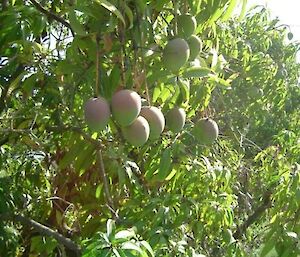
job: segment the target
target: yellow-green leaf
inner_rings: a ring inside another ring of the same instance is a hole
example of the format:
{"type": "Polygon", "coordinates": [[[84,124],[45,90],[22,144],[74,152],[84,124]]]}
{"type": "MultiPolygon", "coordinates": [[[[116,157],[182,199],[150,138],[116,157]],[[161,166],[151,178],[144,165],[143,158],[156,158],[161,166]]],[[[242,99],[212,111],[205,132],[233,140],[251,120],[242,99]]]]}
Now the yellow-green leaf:
{"type": "Polygon", "coordinates": [[[124,3],[124,8],[126,15],[127,16],[129,21],[129,25],[128,29],[131,29],[133,26],[133,15],[132,11],[128,6],[125,1],[124,3]]]}
{"type": "Polygon", "coordinates": [[[237,0],[231,0],[229,5],[224,14],[222,18],[222,21],[225,21],[229,19],[233,12],[236,6],[237,2],[237,0]]]}
{"type": "Polygon", "coordinates": [[[183,77],[186,78],[199,77],[203,77],[208,76],[211,72],[212,71],[208,68],[204,67],[193,67],[186,69],[183,73],[183,77]]]}

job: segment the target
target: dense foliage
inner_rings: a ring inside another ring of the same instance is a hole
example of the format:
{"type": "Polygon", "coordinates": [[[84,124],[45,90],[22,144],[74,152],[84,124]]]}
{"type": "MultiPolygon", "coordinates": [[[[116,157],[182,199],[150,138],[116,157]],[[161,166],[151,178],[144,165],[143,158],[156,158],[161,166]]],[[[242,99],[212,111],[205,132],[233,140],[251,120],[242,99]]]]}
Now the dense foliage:
{"type": "Polygon", "coordinates": [[[259,6],[245,13],[246,1],[228,0],[133,1],[127,0],[59,1],[2,1],[0,5],[0,198],[0,256],[126,256],[276,256],[295,257],[300,255],[300,93],[299,81],[300,65],[295,61],[300,44],[290,41],[291,34],[288,28],[269,18],[268,11],[259,6]],[[127,88],[138,92],[148,104],[160,107],[165,115],[174,106],[180,105],[187,112],[187,121],[181,133],[173,133],[166,128],[158,140],[151,140],[141,147],[133,147],[124,140],[119,126],[111,119],[105,130],[96,133],[90,130],[84,120],[84,103],[91,97],[100,95],[110,101],[116,89],[127,88]],[[197,18],[196,33],[201,39],[203,45],[200,55],[174,74],[163,67],[162,52],[167,43],[176,33],[176,16],[188,12],[197,18]],[[194,125],[204,117],[212,117],[219,125],[220,135],[212,145],[204,145],[194,132],[194,125]]]}

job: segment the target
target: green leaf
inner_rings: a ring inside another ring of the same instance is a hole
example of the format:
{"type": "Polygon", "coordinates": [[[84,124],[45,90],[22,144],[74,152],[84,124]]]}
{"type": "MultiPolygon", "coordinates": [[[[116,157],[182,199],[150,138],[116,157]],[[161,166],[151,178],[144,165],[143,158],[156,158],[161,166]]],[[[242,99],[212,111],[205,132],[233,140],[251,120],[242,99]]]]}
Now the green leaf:
{"type": "Polygon", "coordinates": [[[141,253],[143,252],[141,248],[134,243],[130,242],[126,242],[122,245],[122,249],[133,250],[137,251],[137,252],[141,253]]]}
{"type": "Polygon", "coordinates": [[[119,66],[117,65],[115,65],[111,71],[108,78],[108,83],[106,83],[103,85],[107,98],[111,98],[113,94],[116,90],[119,85],[120,79],[121,75],[120,77],[121,72],[119,66]]]}
{"type": "Polygon", "coordinates": [[[182,103],[182,99],[181,95],[180,88],[177,83],[173,86],[172,87],[172,91],[175,91],[172,93],[172,97],[171,97],[168,102],[171,104],[176,104],[180,105],[182,103]]]}
{"type": "Polygon", "coordinates": [[[124,230],[117,232],[114,237],[116,239],[130,239],[135,236],[135,234],[134,230],[124,230]]]}
{"type": "Polygon", "coordinates": [[[95,196],[98,200],[100,196],[102,191],[103,185],[101,184],[99,184],[96,189],[95,196]]]}
{"type": "Polygon", "coordinates": [[[79,137],[78,136],[75,142],[70,148],[69,150],[60,161],[59,163],[59,167],[60,169],[64,169],[68,166],[73,162],[74,162],[79,153],[81,153],[81,151],[85,144],[83,140],[79,137]]]}
{"type": "Polygon", "coordinates": [[[218,19],[220,18],[223,12],[224,7],[223,6],[224,1],[218,0],[213,0],[215,1],[210,1],[211,5],[210,9],[212,12],[211,11],[210,16],[209,23],[212,24],[218,19]]]}
{"type": "Polygon", "coordinates": [[[153,256],[155,256],[153,251],[149,243],[145,241],[141,241],[140,243],[145,249],[146,247],[146,249],[150,255],[151,256],[155,257],[153,256]]]}
{"type": "Polygon", "coordinates": [[[172,149],[168,148],[166,149],[165,149],[160,160],[159,168],[156,179],[160,180],[160,181],[165,179],[169,173],[171,165],[172,160],[171,157],[171,150],[172,149]]]}
{"type": "Polygon", "coordinates": [[[229,19],[235,8],[237,3],[237,0],[231,0],[229,5],[224,14],[222,18],[222,21],[225,21],[229,19]]]}
{"type": "Polygon", "coordinates": [[[296,254],[291,254],[293,253],[293,249],[291,247],[287,247],[284,251],[280,257],[297,257],[300,255],[296,254]]]}
{"type": "Polygon", "coordinates": [[[136,257],[136,255],[131,252],[133,251],[125,249],[120,249],[119,252],[122,257],[136,257]]]}
{"type": "MultiPolygon", "coordinates": [[[[110,257],[111,256],[111,252],[110,249],[103,249],[102,251],[101,249],[100,255],[96,254],[98,255],[95,255],[95,257],[99,257],[97,256],[102,257],[110,257]]],[[[90,255],[89,255],[85,257],[90,257],[90,255]]]]}
{"type": "Polygon", "coordinates": [[[45,237],[41,236],[36,236],[31,238],[30,250],[33,252],[43,252],[48,254],[46,255],[50,255],[53,251],[58,245],[58,243],[52,238],[45,237]]]}
{"type": "Polygon", "coordinates": [[[124,26],[126,25],[125,20],[123,16],[119,10],[111,3],[109,1],[103,0],[95,0],[95,2],[99,4],[108,10],[112,13],[118,18],[121,20],[124,26]]]}
{"type": "Polygon", "coordinates": [[[79,154],[76,158],[74,163],[74,167],[77,172],[80,172],[81,176],[84,172],[85,171],[81,171],[83,166],[88,168],[91,166],[94,159],[95,146],[91,144],[86,142],[86,145],[81,150],[79,154]],[[91,157],[93,158],[90,158],[91,157]]]}
{"type": "Polygon", "coordinates": [[[40,16],[36,16],[33,21],[32,27],[32,31],[35,36],[38,37],[43,31],[44,30],[47,23],[47,20],[45,16],[41,15],[40,16]]]}
{"type": "Polygon", "coordinates": [[[231,80],[224,80],[224,79],[219,77],[216,75],[210,74],[208,81],[216,83],[217,86],[225,87],[226,88],[230,87],[231,83],[231,80]]]}
{"type": "Polygon", "coordinates": [[[25,71],[23,72],[14,79],[9,86],[9,88],[7,92],[7,96],[10,96],[12,92],[16,89],[21,81],[24,77],[24,76],[28,74],[28,73],[29,72],[25,71]]]}
{"type": "Polygon", "coordinates": [[[114,254],[115,257],[123,257],[122,254],[120,254],[118,250],[115,248],[112,249],[112,250],[114,254]]]}
{"type": "Polygon", "coordinates": [[[160,95],[160,100],[161,98],[162,102],[164,102],[172,95],[170,89],[166,87],[163,87],[160,95]]]}
{"type": "Polygon", "coordinates": [[[81,36],[85,36],[86,34],[86,32],[83,26],[78,20],[77,18],[74,10],[70,10],[69,14],[69,18],[70,24],[72,28],[75,32],[77,34],[81,36]]]}
{"type": "Polygon", "coordinates": [[[180,98],[181,102],[183,102],[184,103],[189,101],[190,95],[190,88],[189,81],[180,79],[178,80],[178,84],[180,91],[180,98]]]}
{"type": "Polygon", "coordinates": [[[239,22],[242,21],[242,20],[245,16],[247,9],[247,1],[249,0],[242,0],[243,4],[242,2],[242,6],[240,14],[238,20],[239,22]]]}
{"type": "Polygon", "coordinates": [[[132,11],[128,6],[126,3],[126,1],[124,1],[124,10],[126,14],[126,17],[127,15],[129,21],[129,25],[128,29],[131,29],[133,26],[133,19],[134,19],[132,11]]]}
{"type": "Polygon", "coordinates": [[[79,176],[82,176],[88,168],[90,168],[96,160],[96,153],[94,145],[90,150],[91,151],[87,151],[86,156],[85,160],[84,158],[83,160],[84,160],[80,165],[80,169],[79,176]]]}
{"type": "Polygon", "coordinates": [[[167,70],[154,70],[147,78],[147,80],[149,84],[153,84],[158,81],[161,83],[163,83],[167,81],[169,79],[175,76],[172,74],[167,70]]]}
{"type": "Polygon", "coordinates": [[[208,68],[204,67],[192,67],[187,69],[182,73],[183,78],[190,78],[197,77],[199,78],[208,76],[211,72],[212,71],[208,68]]]}
{"type": "Polygon", "coordinates": [[[153,91],[153,94],[152,101],[155,103],[159,97],[161,93],[161,91],[160,87],[156,86],[153,91]]]}
{"type": "Polygon", "coordinates": [[[124,186],[126,182],[126,178],[125,173],[126,175],[124,168],[120,166],[118,166],[117,169],[119,184],[120,188],[124,188],[122,187],[124,186]]]}
{"type": "Polygon", "coordinates": [[[107,224],[107,234],[106,234],[109,238],[113,236],[115,229],[115,221],[111,219],[108,219],[107,224]]]}
{"type": "Polygon", "coordinates": [[[166,181],[170,180],[174,177],[177,172],[177,170],[176,169],[172,169],[170,173],[169,173],[165,179],[166,181]]]}
{"type": "Polygon", "coordinates": [[[36,86],[36,82],[41,76],[41,74],[40,73],[36,73],[34,74],[33,74],[24,81],[23,84],[22,88],[27,94],[31,95],[34,87],[36,86]]]}
{"type": "Polygon", "coordinates": [[[269,238],[269,239],[263,247],[262,251],[261,252],[260,257],[263,257],[267,255],[274,247],[275,246],[276,240],[273,239],[275,238],[269,238]]]}
{"type": "Polygon", "coordinates": [[[227,244],[231,244],[235,242],[236,241],[234,237],[233,236],[232,231],[230,229],[226,229],[224,232],[224,239],[227,244]]]}
{"type": "Polygon", "coordinates": [[[293,239],[296,239],[297,241],[298,237],[297,233],[290,231],[291,232],[286,232],[287,236],[293,239]]]}

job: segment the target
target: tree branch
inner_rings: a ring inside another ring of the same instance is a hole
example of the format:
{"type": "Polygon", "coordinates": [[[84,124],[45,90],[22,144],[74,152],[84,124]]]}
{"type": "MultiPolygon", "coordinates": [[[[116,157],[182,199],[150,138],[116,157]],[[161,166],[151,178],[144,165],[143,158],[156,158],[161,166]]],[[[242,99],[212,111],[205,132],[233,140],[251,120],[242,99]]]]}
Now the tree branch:
{"type": "Polygon", "coordinates": [[[30,0],[31,3],[35,6],[37,10],[44,14],[49,18],[53,19],[64,25],[65,27],[69,28],[73,36],[75,35],[75,34],[70,24],[65,20],[61,17],[45,9],[40,3],[36,2],[36,0],[30,0]]]}
{"type": "MultiPolygon", "coordinates": [[[[81,135],[85,140],[89,142],[95,146],[95,148],[100,149],[102,146],[102,141],[94,139],[89,135],[83,131],[80,127],[58,126],[48,126],[47,128],[46,126],[46,131],[51,132],[59,132],[72,131],[77,133],[81,135]]],[[[0,128],[0,135],[1,133],[6,134],[13,134],[11,133],[17,134],[21,134],[19,135],[26,134],[34,133],[32,129],[22,129],[4,128],[0,128]]],[[[4,144],[8,141],[8,137],[7,137],[2,140],[0,140],[0,146],[4,144]]]]}
{"type": "Polygon", "coordinates": [[[271,196],[272,194],[270,190],[268,190],[264,193],[261,205],[256,208],[253,214],[249,216],[247,220],[239,226],[238,227],[233,235],[235,239],[238,239],[242,237],[245,233],[248,227],[250,226],[261,217],[266,210],[271,207],[271,196]]]}
{"type": "Polygon", "coordinates": [[[2,9],[3,11],[7,9],[8,5],[8,0],[2,0],[2,9]]]}
{"type": "Polygon", "coordinates": [[[41,234],[51,237],[52,237],[62,244],[67,248],[73,251],[76,255],[77,256],[81,256],[81,248],[74,242],[70,239],[64,236],[48,227],[33,220],[22,215],[6,214],[0,214],[0,219],[11,220],[13,220],[29,226],[34,228],[35,229],[41,234]]]}

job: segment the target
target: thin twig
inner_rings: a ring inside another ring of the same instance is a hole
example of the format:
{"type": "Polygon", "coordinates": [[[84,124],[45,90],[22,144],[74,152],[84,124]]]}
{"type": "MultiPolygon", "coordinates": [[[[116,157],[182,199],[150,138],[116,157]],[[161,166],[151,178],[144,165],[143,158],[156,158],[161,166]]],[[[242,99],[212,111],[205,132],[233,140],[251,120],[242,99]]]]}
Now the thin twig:
{"type": "Polygon", "coordinates": [[[35,116],[31,124],[30,129],[31,130],[33,130],[33,128],[36,123],[36,121],[38,116],[36,113],[35,116]]]}
{"type": "MultiPolygon", "coordinates": [[[[53,201],[56,206],[60,209],[62,213],[64,213],[62,222],[63,221],[66,219],[66,214],[69,209],[73,208],[75,210],[73,211],[78,211],[78,210],[75,205],[75,204],[72,203],[62,198],[57,196],[53,196],[53,197],[46,198],[46,200],[48,200],[53,201]],[[69,205],[65,208],[65,210],[61,210],[63,209],[58,205],[56,204],[55,200],[58,200],[63,202],[69,205]]],[[[78,226],[80,232],[81,230],[81,228],[80,223],[77,218],[77,220],[75,221],[78,226]]],[[[66,226],[67,229],[71,231],[72,229],[66,226]]]]}
{"type": "Polygon", "coordinates": [[[263,149],[254,142],[253,141],[242,135],[242,134],[238,129],[238,133],[239,132],[241,136],[243,136],[243,139],[250,143],[250,145],[254,146],[255,147],[260,151],[263,151],[263,149]]]}
{"type": "Polygon", "coordinates": [[[37,10],[44,14],[49,18],[53,19],[64,25],[65,27],[69,28],[73,36],[75,36],[75,34],[70,24],[65,20],[61,17],[47,10],[39,3],[34,0],[30,0],[31,3],[35,6],[37,10]]]}
{"type": "Polygon", "coordinates": [[[136,46],[137,49],[140,49],[149,50],[153,52],[160,53],[163,51],[161,49],[157,50],[154,49],[150,47],[140,46],[136,46]]]}
{"type": "Polygon", "coordinates": [[[73,205],[74,207],[74,204],[62,198],[57,196],[53,196],[53,197],[46,198],[46,200],[52,200],[50,201],[55,200],[59,200],[69,205],[73,205]]]}
{"type": "Polygon", "coordinates": [[[0,129],[0,133],[10,133],[23,134],[27,134],[31,132],[31,130],[29,129],[15,129],[7,128],[9,129],[4,128],[6,129],[0,129]]]}

